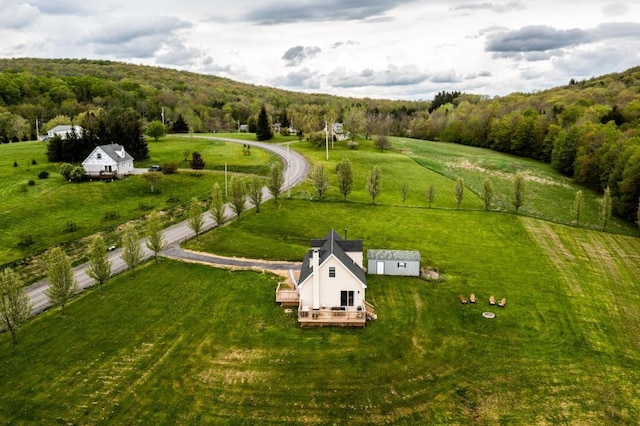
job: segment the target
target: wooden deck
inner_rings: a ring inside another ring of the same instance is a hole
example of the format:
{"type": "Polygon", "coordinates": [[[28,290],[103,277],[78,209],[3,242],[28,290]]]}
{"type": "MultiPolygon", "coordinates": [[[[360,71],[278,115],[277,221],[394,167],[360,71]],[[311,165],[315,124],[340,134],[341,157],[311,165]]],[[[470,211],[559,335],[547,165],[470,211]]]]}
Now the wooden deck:
{"type": "Polygon", "coordinates": [[[353,327],[365,327],[367,318],[366,311],[362,310],[359,311],[355,310],[332,310],[327,308],[318,310],[310,310],[304,307],[298,310],[298,319],[301,327],[317,327],[330,326],[353,327]]]}

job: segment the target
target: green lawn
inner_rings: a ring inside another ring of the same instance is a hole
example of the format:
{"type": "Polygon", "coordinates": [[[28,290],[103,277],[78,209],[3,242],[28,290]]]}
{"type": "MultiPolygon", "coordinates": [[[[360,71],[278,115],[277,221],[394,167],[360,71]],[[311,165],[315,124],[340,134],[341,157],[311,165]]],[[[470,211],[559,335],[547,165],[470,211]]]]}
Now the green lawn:
{"type": "MultiPolygon", "coordinates": [[[[14,424],[43,423],[55,418],[60,423],[177,424],[206,423],[247,424],[384,424],[637,424],[640,420],[640,402],[635,388],[640,376],[640,319],[634,278],[640,275],[640,240],[496,213],[325,203],[335,214],[330,226],[348,227],[350,238],[364,238],[366,247],[420,249],[424,266],[436,266],[446,273],[445,282],[431,283],[414,278],[368,277],[367,299],[375,305],[379,318],[363,329],[299,329],[293,313],[287,313],[273,302],[277,278],[255,272],[231,272],[165,260],[113,279],[101,293],[93,290],[68,306],[66,319],[56,311],[44,314],[19,330],[20,345],[12,346],[8,335],[0,335],[0,420],[14,424]],[[490,308],[486,301],[489,295],[507,298],[507,308],[490,308]],[[459,295],[473,292],[480,298],[477,305],[460,305],[459,295]],[[492,309],[498,316],[492,320],[483,319],[481,312],[492,309]]],[[[259,242],[278,254],[303,252],[309,238],[323,235],[328,229],[302,205],[324,204],[293,200],[248,216],[208,235],[220,233],[229,246],[242,242],[251,229],[279,221],[261,234],[259,242]]]]}
{"type": "MultiPolygon", "coordinates": [[[[124,180],[109,183],[101,182],[87,182],[80,184],[68,184],[59,173],[59,165],[48,163],[45,154],[46,147],[45,143],[25,142],[0,145],[0,158],[4,159],[0,167],[0,265],[15,261],[40,252],[52,246],[74,242],[94,233],[109,230],[108,235],[116,238],[109,243],[117,243],[117,234],[112,231],[124,222],[142,217],[153,210],[181,209],[192,197],[207,198],[215,182],[224,185],[224,175],[220,172],[207,172],[196,175],[189,170],[172,175],[165,175],[156,192],[151,194],[147,183],[139,176],[131,176],[124,180]],[[77,230],[70,232],[65,231],[70,220],[77,226],[77,230]],[[49,171],[49,179],[38,179],[40,171],[49,171]],[[33,244],[26,246],[19,244],[31,236],[33,244]],[[108,213],[115,213],[116,218],[107,219],[108,213]],[[30,186],[26,183],[32,179],[36,185],[30,186]],[[15,160],[19,167],[13,166],[15,160]]],[[[182,161],[182,148],[201,152],[207,164],[206,169],[224,169],[225,162],[231,171],[249,173],[265,174],[273,157],[264,151],[255,148],[249,156],[243,155],[241,145],[188,138],[168,138],[158,142],[149,142],[151,158],[145,162],[135,163],[137,168],[167,161],[182,161]]]]}

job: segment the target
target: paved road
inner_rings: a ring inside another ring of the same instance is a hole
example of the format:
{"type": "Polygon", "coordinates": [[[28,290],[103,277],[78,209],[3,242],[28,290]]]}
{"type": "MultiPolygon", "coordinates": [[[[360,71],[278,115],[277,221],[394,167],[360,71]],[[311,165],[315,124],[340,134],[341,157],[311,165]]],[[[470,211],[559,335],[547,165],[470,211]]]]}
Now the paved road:
{"type": "MultiPolygon", "coordinates": [[[[302,182],[306,177],[309,171],[309,164],[303,156],[285,146],[226,138],[222,138],[198,136],[192,136],[197,138],[222,140],[226,142],[248,144],[272,152],[282,158],[285,165],[284,170],[285,181],[283,187],[284,191],[302,182]]],[[[194,232],[188,227],[187,220],[164,229],[164,236],[167,246],[165,250],[167,257],[178,257],[183,252],[186,259],[191,255],[187,252],[179,249],[179,244],[195,236],[194,232]]],[[[45,293],[48,287],[47,280],[42,280],[27,287],[26,291],[32,303],[33,308],[32,315],[38,314],[51,306],[45,293]]],[[[97,283],[86,274],[87,264],[83,264],[72,269],[80,291],[97,283]]],[[[121,258],[121,248],[109,253],[108,258],[112,263],[112,276],[126,270],[127,266],[121,258]]],[[[244,259],[236,261],[236,266],[241,267],[267,269],[264,261],[252,261],[244,259]]],[[[204,216],[204,222],[203,231],[209,230],[217,225],[208,211],[204,216]]],[[[144,259],[150,258],[153,254],[146,246],[146,238],[139,241],[144,253],[144,259]]],[[[235,215],[228,203],[225,212],[226,220],[232,219],[235,215]]],[[[263,187],[264,201],[271,199],[271,194],[263,187]]],[[[216,263],[209,259],[206,263],[216,263]]],[[[227,258],[226,262],[233,262],[227,258]]],[[[285,269],[289,269],[288,265],[285,269]]]]}

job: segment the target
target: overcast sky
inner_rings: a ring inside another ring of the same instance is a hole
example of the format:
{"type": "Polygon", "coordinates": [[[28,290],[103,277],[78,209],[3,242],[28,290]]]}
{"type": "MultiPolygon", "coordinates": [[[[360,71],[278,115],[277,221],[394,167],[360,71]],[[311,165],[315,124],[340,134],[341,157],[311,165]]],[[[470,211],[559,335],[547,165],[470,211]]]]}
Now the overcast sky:
{"type": "Polygon", "coordinates": [[[106,59],[180,69],[226,77],[238,81],[298,91],[327,93],[347,96],[397,99],[431,100],[436,92],[454,90],[491,96],[508,94],[516,91],[529,92],[567,84],[571,78],[581,79],[624,70],[640,64],[640,2],[636,0],[530,0],[512,1],[490,0],[224,0],[102,0],[98,2],[83,0],[0,0],[0,57],[85,58],[106,59]]]}

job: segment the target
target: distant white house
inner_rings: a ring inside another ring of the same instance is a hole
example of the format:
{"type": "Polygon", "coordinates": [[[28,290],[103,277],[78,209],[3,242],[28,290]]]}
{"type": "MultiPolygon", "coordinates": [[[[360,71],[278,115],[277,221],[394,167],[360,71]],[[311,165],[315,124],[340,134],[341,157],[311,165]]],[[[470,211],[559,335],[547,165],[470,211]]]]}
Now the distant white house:
{"type": "Polygon", "coordinates": [[[82,136],[84,130],[81,126],[67,125],[58,125],[48,131],[45,138],[52,138],[58,135],[62,139],[66,139],[70,133],[75,132],[78,136],[82,136]]]}
{"type": "Polygon", "coordinates": [[[126,152],[123,146],[115,144],[97,146],[82,163],[87,175],[90,177],[101,178],[118,177],[118,178],[131,173],[134,168],[133,162],[134,160],[132,156],[126,152]]]}
{"type": "Polygon", "coordinates": [[[298,316],[300,325],[304,327],[325,326],[365,326],[367,318],[376,318],[372,306],[366,302],[365,296],[367,287],[365,273],[363,269],[363,253],[361,240],[344,240],[332,229],[323,240],[311,240],[311,248],[303,260],[297,287],[299,298],[298,316]]]}
{"type": "Polygon", "coordinates": [[[350,133],[347,131],[345,131],[342,123],[333,123],[332,129],[332,133],[331,134],[334,141],[342,141],[346,140],[350,137],[350,133]]]}

